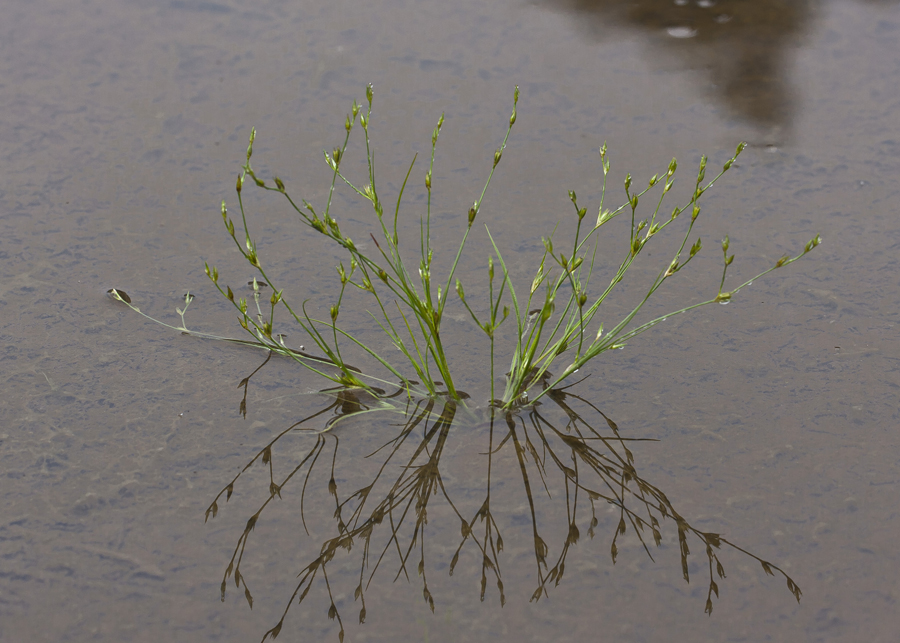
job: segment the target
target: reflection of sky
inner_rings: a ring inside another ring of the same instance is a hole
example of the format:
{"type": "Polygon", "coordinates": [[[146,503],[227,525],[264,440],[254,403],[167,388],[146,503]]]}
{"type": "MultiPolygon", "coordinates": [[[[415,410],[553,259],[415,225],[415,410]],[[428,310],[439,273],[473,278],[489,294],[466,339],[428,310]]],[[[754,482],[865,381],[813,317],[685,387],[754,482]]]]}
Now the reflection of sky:
{"type": "MultiPolygon", "coordinates": [[[[808,0],[761,0],[750,2],[738,0],[570,0],[547,0],[547,4],[578,15],[582,33],[598,41],[614,38],[624,28],[648,33],[648,44],[658,65],[703,70],[709,74],[708,92],[713,99],[723,104],[737,116],[762,129],[771,130],[779,138],[779,131],[790,129],[796,102],[790,77],[791,51],[798,47],[811,27],[820,5],[808,0]]],[[[896,0],[869,0],[874,4],[887,4],[896,0]]]]}

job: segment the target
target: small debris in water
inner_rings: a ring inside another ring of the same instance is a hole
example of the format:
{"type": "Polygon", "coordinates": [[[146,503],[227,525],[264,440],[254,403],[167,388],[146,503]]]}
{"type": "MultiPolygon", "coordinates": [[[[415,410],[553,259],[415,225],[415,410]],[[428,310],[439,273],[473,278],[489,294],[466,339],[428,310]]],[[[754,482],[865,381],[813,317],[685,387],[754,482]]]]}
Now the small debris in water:
{"type": "Polygon", "coordinates": [[[668,35],[674,38],[682,39],[691,38],[697,35],[697,30],[690,27],[683,26],[681,27],[671,27],[667,29],[668,35]]]}

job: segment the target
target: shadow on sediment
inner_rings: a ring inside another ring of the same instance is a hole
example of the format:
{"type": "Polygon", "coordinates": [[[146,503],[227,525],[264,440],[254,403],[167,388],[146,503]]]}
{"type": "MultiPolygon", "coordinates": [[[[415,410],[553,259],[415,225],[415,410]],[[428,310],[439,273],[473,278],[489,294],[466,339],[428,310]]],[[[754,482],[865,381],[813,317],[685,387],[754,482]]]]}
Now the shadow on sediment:
{"type": "MultiPolygon", "coordinates": [[[[359,569],[353,598],[359,603],[359,622],[366,619],[366,594],[372,583],[418,579],[426,602],[434,612],[434,599],[429,588],[425,542],[429,507],[459,520],[458,544],[448,566],[452,576],[464,551],[480,563],[480,594],[483,601],[489,582],[496,587],[501,607],[506,601],[501,567],[504,539],[501,529],[509,502],[492,504],[492,491],[515,492],[527,504],[528,528],[505,526],[507,539],[525,540],[533,556],[535,585],[530,599],[537,602],[564,579],[567,555],[585,532],[593,540],[598,526],[598,509],[615,512],[611,533],[606,534],[613,563],[629,529],[651,559],[666,530],[676,531],[684,580],[690,582],[688,559],[694,547],[709,561],[706,611],[711,614],[718,581],[726,576],[719,554],[729,548],[759,562],[766,574],[783,576],[791,593],[799,602],[802,591],[783,570],[715,533],[700,531],[678,512],[664,492],[641,476],[628,443],[642,440],[624,437],[615,423],[594,404],[564,388],[554,390],[541,402],[509,411],[494,407],[475,411],[450,399],[410,399],[404,389],[377,396],[357,390],[337,389],[326,392],[330,401],[324,408],[290,426],[270,440],[221,491],[206,511],[206,519],[217,516],[221,502],[229,500],[242,476],[256,463],[267,470],[268,495],[246,522],[221,581],[223,601],[229,577],[243,591],[252,608],[253,597],[240,570],[250,535],[265,511],[289,489],[300,495],[300,513],[306,533],[310,533],[304,499],[312,487],[326,488],[334,505],[329,536],[311,543],[295,587],[278,622],[261,639],[278,636],[291,606],[302,603],[313,589],[328,595],[328,617],[337,621],[343,641],[344,626],[335,595],[347,593],[349,587],[334,588],[335,575],[329,580],[329,565],[359,569]],[[377,422],[381,432],[386,425],[394,431],[365,457],[348,463],[365,483],[348,485],[339,471],[341,441],[373,441],[363,419],[387,412],[400,420],[395,423],[377,422]],[[442,469],[441,459],[459,460],[458,443],[470,441],[475,434],[482,442],[468,458],[464,485],[447,482],[461,478],[442,469]],[[273,455],[280,447],[293,458],[287,469],[275,468],[273,455]],[[299,437],[305,445],[300,449],[279,444],[289,436],[299,437]],[[547,524],[546,515],[562,516],[568,524],[547,524]],[[539,504],[554,505],[554,511],[541,510],[539,504]],[[549,530],[560,537],[544,539],[549,530]],[[551,496],[551,488],[565,491],[551,496]]],[[[240,383],[246,393],[240,407],[245,413],[248,378],[240,383]]]]}
{"type": "Polygon", "coordinates": [[[770,130],[774,138],[770,142],[777,143],[791,127],[796,101],[789,76],[794,53],[813,24],[819,4],[811,0],[676,0],[541,0],[540,4],[578,16],[579,31],[597,42],[614,38],[624,29],[644,33],[655,53],[654,58],[662,65],[674,65],[680,69],[703,70],[708,72],[710,94],[736,116],[763,130],[770,130]]]}

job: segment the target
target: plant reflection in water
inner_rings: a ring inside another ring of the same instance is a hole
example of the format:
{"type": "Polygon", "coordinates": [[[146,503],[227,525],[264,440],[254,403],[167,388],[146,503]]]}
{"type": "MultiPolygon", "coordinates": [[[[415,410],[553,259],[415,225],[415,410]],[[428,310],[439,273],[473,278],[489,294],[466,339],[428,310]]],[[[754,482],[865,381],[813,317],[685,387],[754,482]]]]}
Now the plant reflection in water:
{"type": "MultiPolygon", "coordinates": [[[[321,576],[330,604],[327,616],[338,621],[340,641],[344,639],[344,627],[327,569],[338,551],[361,547],[359,579],[353,597],[360,602],[359,622],[366,621],[365,594],[379,567],[395,554],[398,568],[393,578],[409,577],[410,566],[415,564],[425,601],[434,612],[434,599],[429,589],[425,561],[425,531],[429,503],[443,500],[461,523],[460,540],[448,569],[451,576],[465,547],[481,560],[480,594],[483,601],[489,582],[496,585],[501,606],[506,600],[499,556],[505,547],[491,502],[492,477],[518,477],[529,509],[537,583],[530,600],[537,601],[562,580],[566,570],[566,557],[585,529],[592,540],[596,534],[598,504],[613,506],[619,518],[610,542],[611,561],[616,562],[619,538],[630,528],[652,561],[651,543],[659,548],[666,523],[676,527],[683,577],[688,583],[690,547],[699,546],[708,561],[708,588],[705,612],[712,614],[714,593],[718,598],[717,580],[726,577],[720,555],[724,547],[734,549],[759,562],[766,574],[783,576],[791,593],[800,601],[801,589],[782,569],[717,534],[696,529],[678,512],[662,490],[641,477],[628,442],[653,440],[623,437],[616,424],[591,402],[567,390],[572,386],[552,390],[546,400],[506,411],[495,406],[485,410],[488,441],[483,447],[484,499],[473,515],[462,512],[448,491],[439,465],[451,439],[467,433],[451,431],[477,418],[478,412],[450,398],[407,400],[405,387],[390,395],[374,396],[365,391],[344,388],[327,391],[333,400],[328,406],[281,431],[225,486],[206,511],[206,519],[217,516],[220,500],[229,501],[241,476],[257,462],[268,468],[268,497],[248,520],[223,577],[221,588],[223,601],[230,576],[252,607],[253,597],[240,569],[250,535],[264,511],[292,481],[301,488],[301,518],[308,534],[303,502],[313,478],[329,475],[328,490],[335,503],[333,535],[322,542],[317,555],[299,572],[297,584],[278,623],[265,633],[262,640],[279,635],[290,607],[303,601],[321,576]],[[371,481],[346,496],[340,495],[335,475],[339,441],[337,426],[351,418],[386,412],[400,413],[403,419],[395,436],[366,458],[381,460],[371,481]],[[550,497],[549,476],[561,476],[565,491],[567,530],[555,561],[541,533],[541,513],[535,506],[542,486],[553,503],[563,499],[550,497]],[[273,450],[283,437],[300,431],[313,435],[315,442],[285,476],[276,479],[273,450]],[[492,467],[504,451],[510,452],[519,469],[500,473],[492,467]],[[606,426],[600,431],[585,416],[604,420],[606,426]],[[590,503],[590,520],[583,516],[585,503],[590,503]],[[331,470],[324,470],[321,461],[331,459],[331,470]]],[[[246,412],[247,377],[239,385],[245,389],[240,411],[246,412]]]]}

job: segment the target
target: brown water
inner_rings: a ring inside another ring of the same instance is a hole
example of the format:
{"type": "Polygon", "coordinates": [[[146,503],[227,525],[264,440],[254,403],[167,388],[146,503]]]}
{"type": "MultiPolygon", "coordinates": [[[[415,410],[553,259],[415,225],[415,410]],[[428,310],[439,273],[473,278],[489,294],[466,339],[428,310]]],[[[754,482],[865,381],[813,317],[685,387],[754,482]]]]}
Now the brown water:
{"type": "MultiPolygon", "coordinates": [[[[471,558],[447,577],[459,523],[435,506],[428,578],[437,606],[431,615],[416,576],[391,584],[396,567],[372,583],[366,625],[358,626],[352,591],[358,562],[334,574],[348,640],[710,640],[894,641],[900,626],[898,598],[898,366],[900,107],[900,8],[893,2],[403,2],[13,2],[6,3],[0,34],[0,243],[4,397],[0,430],[0,639],[4,641],[256,641],[275,623],[317,543],[302,532],[294,495],[252,534],[243,572],[255,595],[252,612],[238,589],[219,602],[221,574],[266,482],[262,472],[206,525],[203,513],[218,491],[279,431],[322,406],[315,380],[284,360],[268,365],[250,387],[248,418],[240,418],[238,382],[259,364],[259,353],[197,340],[152,325],[104,296],[113,285],[126,290],[143,310],[171,320],[185,290],[198,294],[188,318],[200,329],[237,333],[236,323],[203,274],[203,260],[214,261],[233,284],[251,277],[222,230],[217,204],[232,193],[251,125],[260,130],[253,158],[262,176],[277,173],[307,199],[322,201],[329,183],[319,152],[341,142],[343,114],[369,81],[376,86],[374,133],[382,177],[396,188],[414,151],[424,151],[438,114],[447,113],[439,149],[437,239],[455,239],[503,132],[515,83],[522,87],[518,123],[481,216],[498,236],[519,276],[533,269],[536,248],[558,219],[571,216],[568,188],[586,205],[598,194],[598,145],[607,140],[618,187],[626,170],[641,178],[660,171],[674,154],[686,168],[707,152],[718,165],[741,139],[751,142],[738,165],[708,197],[701,229],[706,245],[695,266],[658,297],[657,312],[716,290],[719,239],[730,233],[736,274],[749,276],[821,232],[826,244],[804,260],[755,284],[732,303],[673,319],[592,367],[593,377],[579,387],[630,436],[661,439],[632,447],[640,469],[697,528],[722,534],[787,571],[804,590],[801,603],[750,559],[730,553],[712,617],[704,615],[703,552],[695,550],[691,585],[683,583],[672,526],[652,564],[628,531],[613,567],[608,550],[615,523],[571,549],[565,580],[538,603],[527,602],[535,586],[514,462],[493,476],[510,476],[505,524],[506,607],[490,592],[479,602],[479,573],[471,558]]],[[[337,254],[313,241],[278,201],[256,198],[253,222],[262,252],[299,297],[319,299],[337,254]]],[[[281,639],[338,640],[321,590],[289,613],[281,639]]],[[[341,453],[348,468],[392,427],[378,423],[341,428],[341,453]]],[[[465,495],[465,466],[483,452],[483,430],[458,439],[443,461],[465,495]]],[[[460,317],[450,339],[458,360],[483,371],[472,327],[460,317]]],[[[483,236],[472,241],[471,265],[482,265],[488,248],[483,236]]],[[[333,506],[310,500],[324,534],[333,506]]],[[[299,438],[276,457],[286,464],[307,448],[299,438]]]]}

